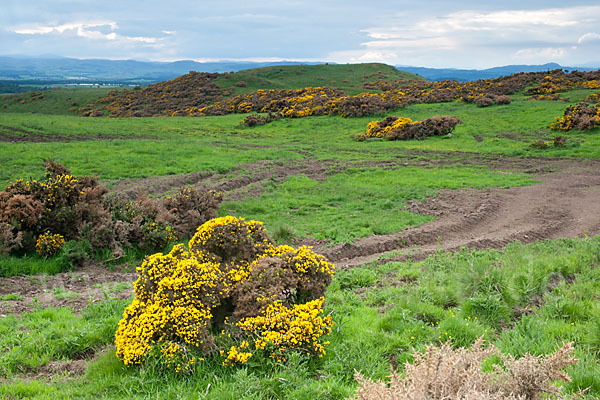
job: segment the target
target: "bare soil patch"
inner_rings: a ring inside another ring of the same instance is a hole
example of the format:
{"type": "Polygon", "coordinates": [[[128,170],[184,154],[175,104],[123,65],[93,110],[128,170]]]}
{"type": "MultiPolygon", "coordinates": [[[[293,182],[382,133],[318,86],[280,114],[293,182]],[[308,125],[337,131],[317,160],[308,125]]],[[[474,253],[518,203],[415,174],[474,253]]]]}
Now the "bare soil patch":
{"type": "Polygon", "coordinates": [[[100,134],[80,136],[53,134],[52,135],[40,133],[10,126],[0,125],[0,142],[27,143],[50,142],[65,142],[101,140],[121,140],[144,139],[159,139],[155,137],[145,136],[126,136],[106,134],[100,134]]]}
{"type": "Polygon", "coordinates": [[[13,294],[16,300],[0,300],[0,317],[4,317],[9,314],[19,314],[30,311],[36,307],[42,308],[67,306],[77,312],[94,302],[103,300],[107,297],[125,299],[133,297],[133,287],[132,283],[137,277],[137,273],[129,273],[109,271],[106,267],[98,264],[91,264],[80,270],[52,275],[17,276],[0,279],[0,298],[13,294]]]}
{"type": "Polygon", "coordinates": [[[600,162],[595,160],[547,160],[538,164],[535,177],[542,182],[530,186],[505,189],[495,188],[484,190],[441,190],[438,196],[421,203],[410,203],[405,209],[422,214],[437,216],[436,220],[415,228],[410,228],[397,234],[371,236],[360,240],[353,244],[345,244],[320,250],[340,267],[356,266],[377,260],[383,256],[385,261],[413,259],[421,259],[436,251],[454,251],[464,248],[476,249],[501,248],[517,240],[525,243],[543,239],[569,238],[600,233],[600,162]],[[399,255],[387,256],[390,251],[402,251],[399,255]],[[554,172],[537,172],[550,169],[554,172]]]}

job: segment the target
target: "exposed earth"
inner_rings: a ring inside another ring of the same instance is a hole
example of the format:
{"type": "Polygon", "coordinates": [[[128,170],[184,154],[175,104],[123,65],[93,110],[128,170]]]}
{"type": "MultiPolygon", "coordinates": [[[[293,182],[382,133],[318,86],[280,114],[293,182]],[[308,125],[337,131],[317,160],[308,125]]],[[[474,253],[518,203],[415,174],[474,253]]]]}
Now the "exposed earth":
{"type": "MultiPolygon", "coordinates": [[[[117,191],[136,185],[151,193],[164,193],[183,185],[211,187],[224,192],[228,200],[259,195],[266,181],[282,182],[287,176],[303,174],[319,181],[348,167],[373,166],[388,168],[401,168],[414,165],[476,164],[496,169],[527,173],[540,182],[527,187],[454,190],[441,190],[438,195],[423,202],[410,202],[405,208],[410,211],[435,216],[435,220],[415,228],[409,228],[399,233],[373,236],[361,239],[353,244],[344,244],[331,247],[314,240],[305,240],[298,244],[310,244],[341,268],[353,267],[372,262],[386,262],[394,260],[421,259],[434,252],[459,250],[464,247],[474,249],[501,248],[514,241],[531,242],[542,239],[570,238],[588,235],[600,234],[600,161],[567,159],[531,159],[474,155],[466,155],[463,160],[452,154],[451,162],[434,152],[428,162],[426,152],[417,152],[403,155],[395,162],[349,165],[342,165],[333,161],[305,161],[286,165],[267,162],[245,166],[227,175],[205,172],[122,182],[111,188],[117,191]]],[[[92,264],[76,271],[49,276],[21,276],[0,279],[0,317],[10,314],[19,314],[38,306],[68,306],[78,312],[92,302],[101,300],[108,296],[112,298],[128,298],[132,296],[132,283],[136,278],[136,273],[110,271],[102,265],[92,264]]]]}

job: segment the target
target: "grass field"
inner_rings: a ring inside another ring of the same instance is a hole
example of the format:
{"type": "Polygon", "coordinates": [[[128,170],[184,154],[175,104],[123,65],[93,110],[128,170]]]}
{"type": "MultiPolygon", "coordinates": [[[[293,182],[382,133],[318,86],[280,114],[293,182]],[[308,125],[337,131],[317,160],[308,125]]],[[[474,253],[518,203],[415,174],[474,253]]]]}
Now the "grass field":
{"type": "MultiPolygon", "coordinates": [[[[160,369],[155,363],[126,368],[116,357],[113,343],[116,326],[130,300],[116,295],[127,283],[103,287],[103,300],[89,298],[87,308],[45,307],[42,298],[34,298],[28,309],[0,317],[0,399],[100,398],[223,399],[339,399],[351,396],[355,390],[354,369],[375,380],[387,377],[391,364],[400,367],[412,359],[411,350],[451,340],[455,346],[470,346],[479,336],[514,356],[548,354],[564,342],[574,342],[578,363],[567,370],[573,381],[564,385],[569,394],[586,387],[589,400],[600,396],[600,236],[510,244],[499,250],[461,250],[454,253],[438,252],[420,260],[390,261],[397,253],[383,254],[377,261],[338,270],[327,292],[325,306],[334,323],[326,356],[316,360],[296,354],[286,362],[223,368],[219,358],[206,360],[187,379],[160,369]]],[[[481,108],[469,103],[416,104],[387,114],[419,120],[436,115],[452,115],[462,120],[451,136],[417,141],[354,141],[370,121],[384,117],[348,118],[326,116],[279,120],[253,129],[239,125],[245,115],[233,114],[219,117],[83,118],[72,115],[70,100],[84,104],[104,94],[103,89],[71,89],[45,92],[45,98],[21,104],[8,95],[0,98],[0,188],[18,178],[40,178],[44,159],[52,158],[70,168],[74,175],[95,175],[111,189],[151,184],[204,170],[213,186],[246,179],[251,183],[228,191],[219,213],[264,221],[268,232],[281,242],[318,241],[324,249],[376,235],[393,234],[435,219],[405,209],[406,204],[432,198],[442,189],[516,187],[536,184],[536,177],[515,165],[551,158],[594,160],[600,158],[600,137],[598,130],[566,132],[566,147],[531,148],[532,141],[550,140],[559,134],[548,127],[570,102],[531,101],[521,94],[513,95],[511,104],[481,108]]],[[[353,91],[366,73],[363,68],[348,78],[347,72],[322,72],[323,66],[275,67],[236,73],[234,78],[248,82],[242,93],[263,85],[277,87],[278,80],[300,85],[305,79],[353,91]]],[[[62,270],[53,260],[34,257],[0,257],[1,276],[53,274],[62,270]]],[[[47,298],[66,301],[82,295],[63,287],[45,292],[47,298]]],[[[17,291],[0,296],[0,308],[23,301],[26,295],[17,291]]],[[[594,91],[578,90],[564,94],[574,102],[594,91]]],[[[150,193],[154,196],[167,195],[177,188],[167,185],[150,193]]],[[[126,262],[135,264],[138,255],[131,255],[126,262]]],[[[382,67],[374,64],[369,71],[374,74],[382,67]]],[[[227,78],[219,78],[218,84],[227,87],[227,78]]],[[[389,71],[383,71],[390,78],[399,79],[389,71]]]]}
{"type": "MultiPolygon", "coordinates": [[[[423,141],[412,141],[356,143],[351,138],[360,134],[374,117],[348,118],[329,116],[280,120],[256,128],[245,128],[238,126],[244,115],[235,114],[219,117],[187,118],[96,118],[88,119],[72,116],[13,113],[0,113],[0,126],[19,129],[13,135],[43,135],[48,139],[64,140],[64,136],[73,137],[76,141],[63,142],[23,143],[0,142],[0,160],[5,167],[0,172],[0,186],[21,176],[34,176],[42,160],[51,157],[69,166],[76,175],[96,175],[103,179],[117,179],[187,173],[199,170],[216,170],[224,172],[242,164],[262,159],[273,160],[332,159],[344,162],[394,159],[409,150],[452,152],[469,152],[512,156],[569,157],[598,158],[600,139],[594,132],[576,131],[570,132],[566,146],[539,150],[529,146],[533,140],[547,140],[558,135],[548,127],[564,110],[565,102],[531,101],[517,97],[510,105],[481,108],[471,104],[451,103],[415,105],[390,113],[418,120],[434,115],[454,115],[463,121],[456,129],[451,140],[444,138],[433,138],[423,141]],[[106,146],[97,146],[102,136],[109,136],[108,140],[101,140],[106,146]],[[161,154],[161,163],[149,162],[161,154]]],[[[582,97],[591,91],[577,91],[570,95],[582,97]]]]}
{"type": "Polygon", "coordinates": [[[219,362],[206,362],[188,379],[158,372],[155,365],[127,368],[115,357],[112,343],[115,326],[127,301],[110,299],[90,306],[79,316],[66,308],[34,310],[19,317],[11,316],[0,319],[1,344],[7,351],[0,356],[4,381],[0,393],[7,398],[88,398],[257,399],[268,398],[323,399],[349,397],[354,389],[353,376],[355,368],[371,378],[383,378],[389,374],[389,358],[392,354],[399,365],[411,358],[411,348],[422,349],[427,345],[452,339],[457,345],[468,345],[481,335],[504,351],[519,356],[529,352],[537,355],[552,352],[564,341],[575,341],[579,363],[567,370],[573,381],[566,386],[572,391],[589,386],[591,399],[600,393],[600,368],[597,361],[599,331],[598,302],[592,298],[599,292],[600,241],[596,238],[550,241],[527,245],[516,243],[501,251],[494,250],[435,255],[421,262],[380,263],[338,272],[327,293],[327,309],[336,321],[326,356],[317,362],[298,355],[284,364],[273,363],[266,368],[249,366],[232,369],[221,368],[219,362]],[[38,370],[50,361],[79,359],[87,354],[95,354],[84,376],[74,378],[59,374],[51,378],[20,379],[23,373],[38,370]]]}

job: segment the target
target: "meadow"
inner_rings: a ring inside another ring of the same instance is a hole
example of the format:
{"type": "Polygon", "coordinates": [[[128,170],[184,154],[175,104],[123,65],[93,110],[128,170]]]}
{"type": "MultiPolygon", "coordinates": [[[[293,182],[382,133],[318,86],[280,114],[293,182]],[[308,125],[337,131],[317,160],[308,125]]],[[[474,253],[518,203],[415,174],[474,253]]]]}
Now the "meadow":
{"type": "MultiPolygon", "coordinates": [[[[19,178],[40,179],[45,159],[55,159],[78,176],[95,176],[114,193],[141,190],[156,198],[173,194],[181,186],[209,187],[225,193],[218,216],[234,215],[261,221],[277,243],[310,244],[337,264],[336,273],[326,293],[324,311],[334,320],[325,356],[317,359],[296,352],[285,363],[269,359],[224,368],[219,357],[207,358],[188,377],[162,369],[157,361],[127,367],[115,356],[114,338],[116,327],[132,297],[130,279],[145,254],[134,251],[115,263],[108,254],[97,254],[91,266],[70,270],[54,258],[14,255],[0,258],[0,271],[3,281],[0,293],[0,397],[10,399],[92,398],[231,399],[334,399],[351,397],[356,389],[355,370],[372,379],[385,379],[391,370],[413,359],[412,350],[450,341],[455,347],[469,346],[481,337],[511,356],[550,354],[565,342],[573,342],[578,363],[566,369],[572,381],[562,385],[568,394],[587,388],[584,398],[600,397],[600,276],[600,232],[578,232],[562,239],[558,230],[514,241],[502,246],[466,245],[461,250],[443,244],[452,231],[440,230],[425,242],[371,251],[367,260],[347,256],[344,250],[368,241],[378,242],[443,221],[446,214],[418,212],[417,207],[449,193],[470,193],[478,197],[537,185],[558,173],[586,168],[593,170],[600,155],[600,129],[555,132],[548,127],[570,105],[598,90],[578,89],[563,93],[570,101],[532,101],[522,92],[512,95],[510,104],[485,107],[459,102],[410,105],[383,115],[349,118],[328,115],[276,120],[260,127],[242,126],[243,114],[199,117],[87,118],[76,116],[69,102],[86,103],[105,94],[87,88],[51,91],[33,104],[0,96],[0,147],[0,188],[19,178]],[[451,115],[461,120],[451,135],[410,141],[356,140],[370,122],[391,115],[420,120],[436,115],[451,115]],[[564,146],[532,147],[532,141],[551,141],[559,135],[567,137],[564,146]],[[86,283],[80,276],[100,271],[107,282],[86,283]],[[434,250],[420,253],[419,247],[430,245],[434,250]]],[[[274,70],[244,73],[248,87],[238,87],[241,94],[261,85],[267,77],[275,82],[324,76],[324,83],[343,81],[343,75],[321,71],[299,73],[274,70]]],[[[588,190],[598,190],[598,180],[591,180],[588,190]]],[[[481,211],[480,229],[489,222],[481,211]]]]}

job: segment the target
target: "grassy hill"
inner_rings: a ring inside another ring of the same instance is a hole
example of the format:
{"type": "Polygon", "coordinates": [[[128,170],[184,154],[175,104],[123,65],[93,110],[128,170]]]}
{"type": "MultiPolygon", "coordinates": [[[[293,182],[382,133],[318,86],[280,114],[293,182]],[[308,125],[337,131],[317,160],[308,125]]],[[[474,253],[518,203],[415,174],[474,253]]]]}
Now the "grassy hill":
{"type": "Polygon", "coordinates": [[[107,95],[111,88],[62,88],[43,91],[33,91],[25,93],[20,93],[0,95],[0,112],[14,113],[38,113],[60,115],[77,115],[76,110],[79,106],[87,104],[94,101],[103,96],[107,95]]]}
{"type": "Polygon", "coordinates": [[[223,89],[232,88],[234,94],[250,93],[260,89],[295,89],[313,86],[327,86],[344,91],[348,94],[354,94],[365,91],[364,84],[368,82],[381,81],[386,81],[390,82],[400,80],[415,81],[419,80],[424,81],[425,79],[414,74],[399,70],[392,66],[378,63],[331,65],[327,64],[315,65],[300,65],[274,66],[244,70],[231,74],[222,74],[214,82],[223,89]],[[240,87],[238,82],[244,82],[246,86],[240,87]]]}
{"type": "MultiPolygon", "coordinates": [[[[163,95],[179,97],[193,97],[192,103],[205,102],[210,103],[214,98],[254,92],[259,89],[296,89],[315,86],[326,86],[342,90],[350,95],[366,91],[365,84],[369,82],[383,81],[392,82],[402,80],[413,81],[425,79],[416,75],[398,70],[390,65],[375,63],[370,64],[322,65],[292,65],[267,67],[245,70],[233,73],[211,74],[211,79],[206,79],[206,74],[186,74],[175,79],[151,85],[141,91],[131,89],[119,90],[116,97],[125,96],[129,99],[141,100],[146,103],[164,99],[163,95]],[[202,100],[197,96],[202,93],[202,100]]],[[[43,109],[45,114],[76,115],[76,108],[94,102],[107,95],[110,89],[106,88],[67,88],[47,91],[0,95],[0,112],[13,112],[36,113],[43,109]]]]}

